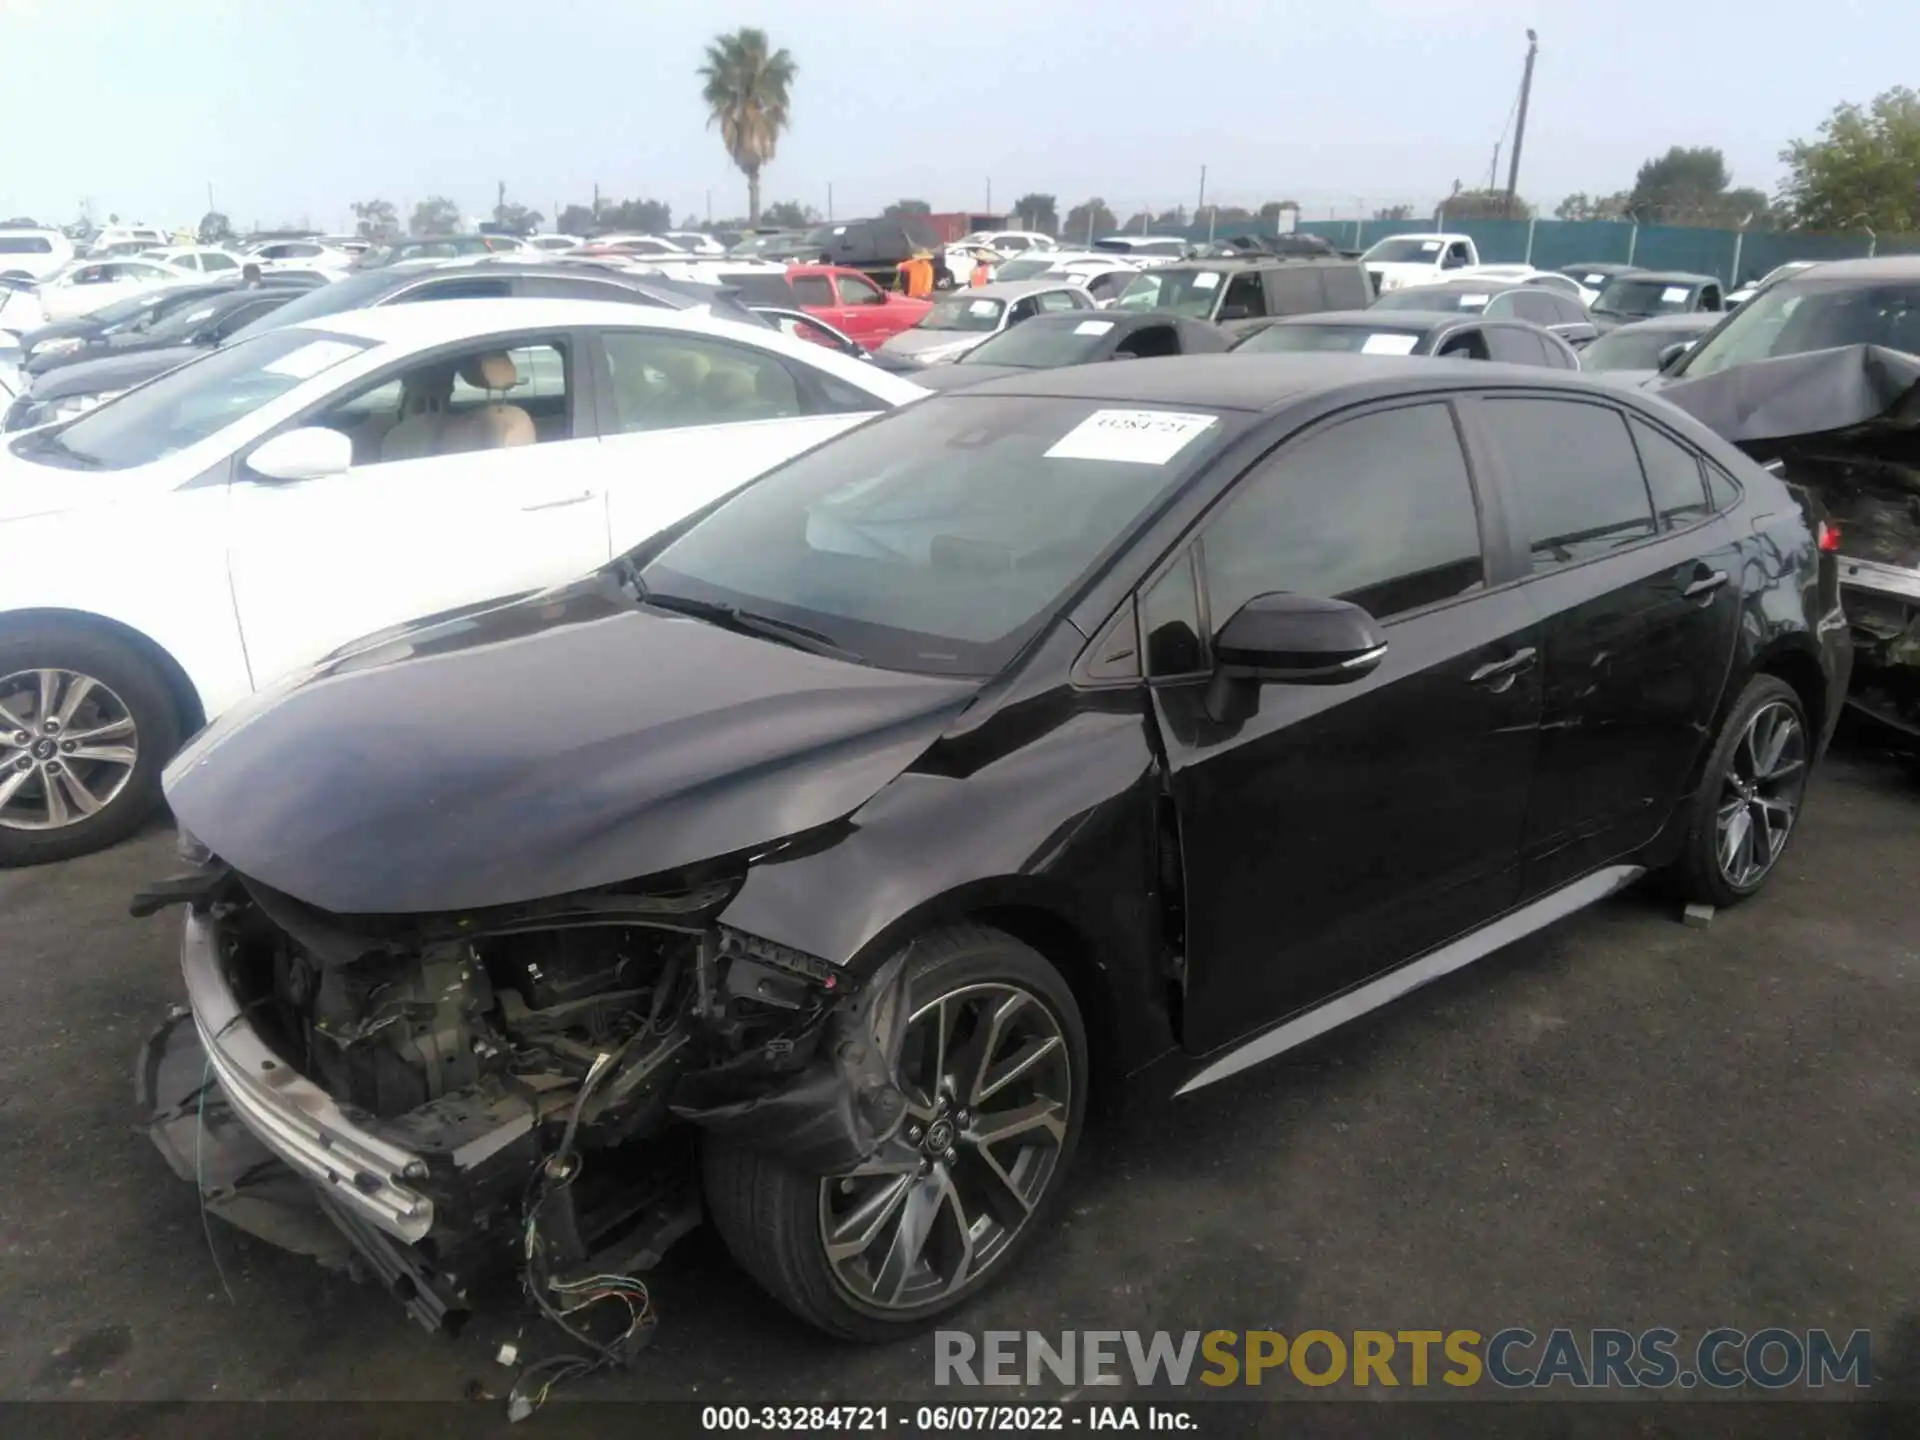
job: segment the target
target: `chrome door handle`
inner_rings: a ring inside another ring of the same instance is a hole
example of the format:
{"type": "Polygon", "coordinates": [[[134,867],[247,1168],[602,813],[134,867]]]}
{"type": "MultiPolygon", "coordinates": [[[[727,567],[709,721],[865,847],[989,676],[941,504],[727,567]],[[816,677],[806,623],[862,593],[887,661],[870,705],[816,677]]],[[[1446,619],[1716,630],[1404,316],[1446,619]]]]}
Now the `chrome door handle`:
{"type": "Polygon", "coordinates": [[[522,514],[567,507],[587,502],[595,498],[595,492],[589,490],[576,495],[521,507],[522,514]]]}
{"type": "Polygon", "coordinates": [[[1525,647],[1503,660],[1484,664],[1474,671],[1469,677],[1470,683],[1479,684],[1493,682],[1493,688],[1497,691],[1504,691],[1516,676],[1534,665],[1538,654],[1533,647],[1525,647]]]}
{"type": "Polygon", "coordinates": [[[1683,588],[1681,593],[1683,598],[1692,599],[1710,594],[1728,582],[1729,577],[1726,571],[1715,571],[1710,574],[1694,581],[1683,588]]]}

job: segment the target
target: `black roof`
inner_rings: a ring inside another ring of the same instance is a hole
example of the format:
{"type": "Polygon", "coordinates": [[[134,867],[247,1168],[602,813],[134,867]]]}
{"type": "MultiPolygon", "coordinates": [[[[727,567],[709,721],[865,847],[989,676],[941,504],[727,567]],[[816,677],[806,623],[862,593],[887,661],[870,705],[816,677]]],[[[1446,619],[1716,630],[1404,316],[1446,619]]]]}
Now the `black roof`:
{"type": "Polygon", "coordinates": [[[1024,372],[1019,376],[992,380],[960,392],[961,396],[993,395],[1083,399],[1124,404],[1196,405],[1220,410],[1275,411],[1312,399],[1354,390],[1356,398],[1451,386],[1465,380],[1481,386],[1507,382],[1536,387],[1549,386],[1619,398],[1618,389],[1570,371],[1485,361],[1314,353],[1231,353],[1144,359],[1121,365],[1076,366],[1024,372]]]}
{"type": "Polygon", "coordinates": [[[1061,328],[1093,322],[1110,322],[1114,328],[1129,331],[1148,325],[1182,324],[1212,329],[1208,324],[1169,310],[1108,308],[1090,311],[1086,310],[1054,311],[1036,315],[1021,323],[1022,328],[1061,328]]]}
{"type": "Polygon", "coordinates": [[[1712,328],[1725,318],[1725,312],[1696,311],[1681,313],[1651,316],[1618,326],[1607,333],[1616,335],[1626,332],[1641,333],[1663,331],[1678,334],[1700,334],[1712,328]]]}
{"type": "Polygon", "coordinates": [[[1335,266],[1350,268],[1359,264],[1356,259],[1335,253],[1317,254],[1274,255],[1262,252],[1246,252],[1239,254],[1184,258],[1141,272],[1151,274],[1174,271],[1243,270],[1275,269],[1296,270],[1304,268],[1335,266]]]}

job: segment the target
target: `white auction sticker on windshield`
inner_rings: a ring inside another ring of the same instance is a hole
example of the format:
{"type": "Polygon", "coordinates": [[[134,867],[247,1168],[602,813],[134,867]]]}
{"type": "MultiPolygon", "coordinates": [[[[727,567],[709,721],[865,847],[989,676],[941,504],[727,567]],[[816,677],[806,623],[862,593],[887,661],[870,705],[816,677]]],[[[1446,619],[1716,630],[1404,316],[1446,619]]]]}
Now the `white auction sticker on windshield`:
{"type": "Polygon", "coordinates": [[[974,315],[985,316],[990,316],[995,314],[997,310],[997,302],[990,300],[972,300],[969,304],[969,312],[974,315]]]}
{"type": "Polygon", "coordinates": [[[1418,341],[1418,336],[1400,334],[1382,333],[1368,335],[1361,348],[1362,354],[1391,355],[1410,355],[1418,341]]]}
{"type": "Polygon", "coordinates": [[[1429,253],[1436,252],[1442,247],[1439,241],[1426,241],[1421,243],[1420,249],[1424,253],[1429,253]]]}
{"type": "Polygon", "coordinates": [[[1198,435],[1214,424],[1217,418],[1211,415],[1154,410],[1102,409],[1089,416],[1045,452],[1046,458],[1068,458],[1164,465],[1198,435]]]}
{"type": "Polygon", "coordinates": [[[1210,290],[1218,286],[1220,277],[1216,272],[1202,272],[1195,275],[1192,281],[1192,288],[1196,290],[1210,290]]]}
{"type": "Polygon", "coordinates": [[[1689,297],[1688,287],[1680,286],[1678,287],[1667,287],[1662,291],[1661,302],[1665,304],[1676,304],[1685,303],[1689,297]]]}
{"type": "Polygon", "coordinates": [[[1483,308],[1489,303],[1490,295],[1474,293],[1461,296],[1459,305],[1464,309],[1478,309],[1483,308]]]}
{"type": "Polygon", "coordinates": [[[1114,322],[1101,320],[1080,322],[1075,328],[1073,333],[1078,336],[1097,336],[1105,334],[1114,328],[1114,322]]]}
{"type": "Polygon", "coordinates": [[[292,351],[262,367],[265,372],[301,380],[310,378],[360,352],[360,347],[335,340],[317,340],[292,351]]]}

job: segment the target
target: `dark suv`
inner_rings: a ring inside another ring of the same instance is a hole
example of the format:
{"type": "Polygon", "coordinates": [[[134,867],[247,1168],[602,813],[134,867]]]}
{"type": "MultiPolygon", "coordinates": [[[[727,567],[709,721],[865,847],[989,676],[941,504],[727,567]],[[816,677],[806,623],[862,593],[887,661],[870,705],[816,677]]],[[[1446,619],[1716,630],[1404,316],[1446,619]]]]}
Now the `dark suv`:
{"type": "Polygon", "coordinates": [[[166,788],[194,869],[144,902],[185,904],[183,966],[191,1014],[157,1035],[141,1068],[158,1143],[214,1213],[312,1253],[351,1251],[426,1323],[471,1306],[478,1272],[512,1266],[535,1297],[584,1294],[708,1214],[742,1265],[793,1311],[834,1334],[878,1339],[929,1325],[1011,1268],[1057,1210],[1092,1092],[1138,1070],[1188,1093],[1283,1052],[1660,870],[1687,897],[1727,905],[1757,893],[1778,863],[1839,706],[1851,652],[1810,523],[1781,481],[1666,404],[1561,372],[1429,359],[1225,354],[1038,370],[904,406],[806,452],[577,585],[388,631],[213,723],[171,765],[166,788]],[[448,696],[483,723],[444,725],[448,696]],[[318,1232],[275,1215],[305,1204],[318,1232]]]}
{"type": "Polygon", "coordinates": [[[1261,318],[1366,308],[1375,297],[1363,266],[1356,260],[1340,258],[1264,258],[1182,261],[1143,270],[1114,301],[1117,308],[1170,311],[1191,318],[1214,322],[1232,333],[1261,318]]]}

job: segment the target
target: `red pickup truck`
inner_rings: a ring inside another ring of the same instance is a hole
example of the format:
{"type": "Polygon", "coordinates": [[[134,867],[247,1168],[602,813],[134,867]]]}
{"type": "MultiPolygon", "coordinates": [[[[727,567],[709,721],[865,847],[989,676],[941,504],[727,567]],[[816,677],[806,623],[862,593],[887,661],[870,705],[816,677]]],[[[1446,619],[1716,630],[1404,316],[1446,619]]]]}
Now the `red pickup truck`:
{"type": "Polygon", "coordinates": [[[930,302],[883,290],[861,271],[839,266],[798,264],[788,267],[788,278],[803,309],[834,326],[872,352],[886,340],[916,324],[931,307],[930,302]]]}

